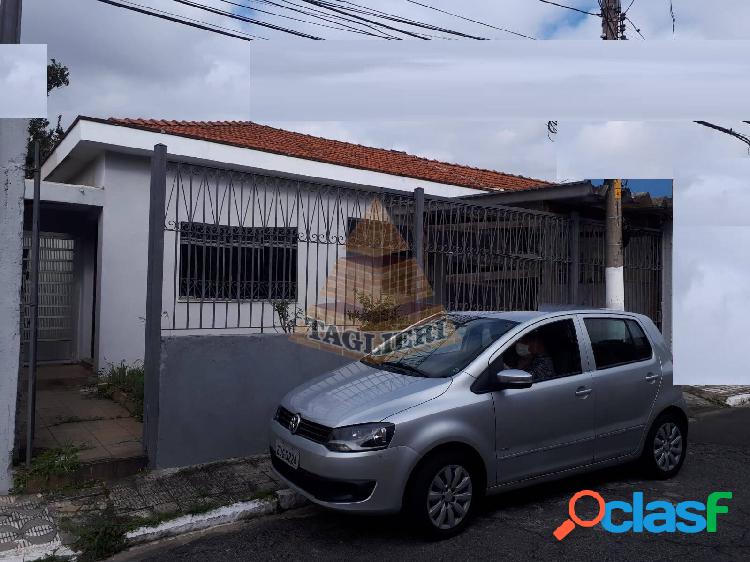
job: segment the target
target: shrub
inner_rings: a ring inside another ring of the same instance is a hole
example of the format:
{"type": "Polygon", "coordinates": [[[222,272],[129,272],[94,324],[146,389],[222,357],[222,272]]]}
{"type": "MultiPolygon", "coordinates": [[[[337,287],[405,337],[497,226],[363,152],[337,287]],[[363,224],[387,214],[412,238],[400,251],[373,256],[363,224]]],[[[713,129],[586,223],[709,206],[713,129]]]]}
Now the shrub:
{"type": "Polygon", "coordinates": [[[97,391],[102,395],[111,398],[116,391],[121,392],[126,395],[132,405],[133,409],[132,413],[135,418],[142,421],[143,415],[144,389],[144,369],[142,363],[138,362],[131,365],[126,364],[124,361],[117,365],[110,364],[107,369],[99,371],[100,383],[97,391]]]}

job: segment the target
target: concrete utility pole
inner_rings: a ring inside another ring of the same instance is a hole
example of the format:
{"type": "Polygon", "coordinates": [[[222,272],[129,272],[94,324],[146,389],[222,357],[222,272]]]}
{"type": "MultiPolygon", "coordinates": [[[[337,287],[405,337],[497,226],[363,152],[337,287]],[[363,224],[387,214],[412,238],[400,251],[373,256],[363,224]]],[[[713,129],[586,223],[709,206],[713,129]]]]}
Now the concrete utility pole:
{"type": "Polygon", "coordinates": [[[606,181],[606,241],[605,279],[606,287],[606,308],[618,310],[624,310],[624,265],[622,239],[622,213],[621,194],[622,188],[620,178],[606,181]]]}
{"type": "MultiPolygon", "coordinates": [[[[12,453],[15,441],[16,417],[16,403],[20,356],[20,302],[22,271],[22,241],[25,177],[24,168],[28,119],[0,118],[0,247],[0,285],[3,289],[0,301],[0,495],[7,493],[12,485],[12,453]]],[[[0,0],[0,44],[19,44],[21,35],[21,0],[0,0]]]]}
{"type": "MultiPolygon", "coordinates": [[[[618,310],[624,310],[624,265],[622,239],[622,205],[621,201],[622,183],[620,179],[611,179],[605,181],[606,191],[606,248],[605,271],[606,295],[606,308],[618,310]]],[[[621,0],[602,0],[602,40],[620,40],[625,39],[625,23],[622,13],[621,0]]]]}
{"type": "Polygon", "coordinates": [[[20,43],[21,29],[21,24],[22,0],[0,0],[0,44],[16,44],[20,43]]]}

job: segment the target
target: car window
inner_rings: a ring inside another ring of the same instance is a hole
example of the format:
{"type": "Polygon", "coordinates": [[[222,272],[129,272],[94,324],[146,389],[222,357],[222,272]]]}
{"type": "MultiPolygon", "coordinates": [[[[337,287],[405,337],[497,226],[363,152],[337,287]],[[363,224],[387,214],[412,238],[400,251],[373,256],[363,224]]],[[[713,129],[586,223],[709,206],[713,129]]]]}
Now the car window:
{"type": "Polygon", "coordinates": [[[649,341],[640,325],[635,320],[627,320],[626,323],[635,346],[635,360],[637,361],[649,359],[652,357],[653,352],[649,341]]]}
{"type": "Polygon", "coordinates": [[[615,318],[585,318],[584,323],[590,338],[597,370],[635,362],[650,358],[652,354],[650,345],[643,331],[635,321],[615,318]]]}
{"type": "Polygon", "coordinates": [[[523,335],[504,352],[499,359],[494,361],[492,367],[495,373],[505,368],[512,368],[524,370],[532,374],[534,382],[538,382],[582,373],[579,347],[574,324],[572,318],[549,323],[528,332],[523,335]]]}

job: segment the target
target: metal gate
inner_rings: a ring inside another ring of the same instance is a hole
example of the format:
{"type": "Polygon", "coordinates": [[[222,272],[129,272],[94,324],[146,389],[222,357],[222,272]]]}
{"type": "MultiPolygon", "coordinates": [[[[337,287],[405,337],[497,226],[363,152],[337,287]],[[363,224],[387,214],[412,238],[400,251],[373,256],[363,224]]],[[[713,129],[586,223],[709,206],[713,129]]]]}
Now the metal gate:
{"type": "MultiPolygon", "coordinates": [[[[38,362],[66,362],[74,359],[74,311],[76,310],[74,290],[75,282],[75,241],[63,234],[51,233],[40,233],[39,271],[38,318],[38,362]]],[[[28,362],[28,346],[30,338],[30,320],[29,316],[31,287],[30,278],[31,232],[24,232],[23,241],[23,268],[21,325],[22,343],[22,361],[28,362]]]]}

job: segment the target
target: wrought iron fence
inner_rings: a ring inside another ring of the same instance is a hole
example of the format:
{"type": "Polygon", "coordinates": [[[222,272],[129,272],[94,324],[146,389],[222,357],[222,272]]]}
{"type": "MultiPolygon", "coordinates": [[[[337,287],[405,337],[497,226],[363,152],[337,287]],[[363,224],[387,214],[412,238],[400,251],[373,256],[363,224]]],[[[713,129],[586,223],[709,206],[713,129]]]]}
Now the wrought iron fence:
{"type": "MultiPolygon", "coordinates": [[[[358,312],[368,307],[382,311],[390,307],[406,320],[439,308],[454,310],[492,310],[537,309],[540,305],[570,303],[571,283],[578,283],[579,304],[600,308],[604,303],[604,224],[581,220],[579,235],[579,264],[577,279],[571,278],[571,220],[567,216],[390,190],[346,187],[183,164],[168,165],[164,255],[163,330],[228,329],[291,331],[312,319],[327,325],[356,326],[358,312]]],[[[657,232],[634,234],[626,251],[626,303],[658,320],[660,295],[660,255],[657,232]]]]}

